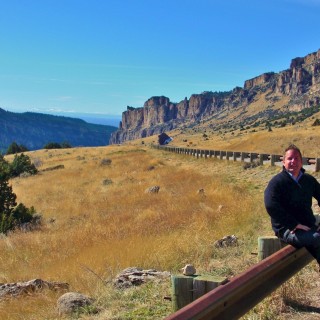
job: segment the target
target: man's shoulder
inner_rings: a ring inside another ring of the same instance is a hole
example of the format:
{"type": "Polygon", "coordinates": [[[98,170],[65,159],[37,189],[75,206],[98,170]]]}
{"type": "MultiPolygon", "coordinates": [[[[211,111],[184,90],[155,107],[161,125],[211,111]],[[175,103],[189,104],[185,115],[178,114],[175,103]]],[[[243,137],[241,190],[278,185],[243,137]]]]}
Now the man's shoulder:
{"type": "Polygon", "coordinates": [[[291,180],[287,179],[290,178],[288,174],[284,170],[275,175],[271,178],[268,184],[267,189],[286,183],[291,180]]]}
{"type": "Polygon", "coordinates": [[[308,173],[304,172],[302,176],[304,179],[308,180],[312,180],[319,183],[317,179],[312,175],[308,173]]]}
{"type": "Polygon", "coordinates": [[[282,181],[290,176],[288,174],[285,170],[282,170],[282,171],[278,173],[271,178],[270,182],[273,181],[282,181]]]}

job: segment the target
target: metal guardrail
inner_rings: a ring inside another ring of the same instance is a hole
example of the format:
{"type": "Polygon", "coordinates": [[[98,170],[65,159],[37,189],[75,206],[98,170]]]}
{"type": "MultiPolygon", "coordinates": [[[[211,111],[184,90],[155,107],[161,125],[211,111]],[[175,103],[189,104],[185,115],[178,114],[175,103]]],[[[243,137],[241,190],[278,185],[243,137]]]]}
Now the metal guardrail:
{"type": "MultiPolygon", "coordinates": [[[[214,158],[237,161],[250,162],[258,161],[260,165],[267,163],[273,166],[277,164],[281,164],[283,157],[282,155],[266,154],[262,154],[250,152],[241,152],[214,150],[195,149],[189,148],[184,148],[165,145],[152,145],[153,148],[162,149],[171,152],[182,154],[189,155],[199,158],[214,158]]],[[[320,171],[320,158],[303,157],[303,166],[310,166],[310,169],[316,172],[320,171]]]]}
{"type": "MultiPolygon", "coordinates": [[[[163,320],[229,320],[238,319],[260,302],[276,289],[314,259],[305,248],[297,249],[289,245],[266,258],[239,275],[233,278],[228,282],[211,291],[167,317],[163,320]]],[[[215,158],[238,161],[236,160],[251,162],[255,160],[263,164],[267,162],[273,165],[282,161],[283,155],[273,155],[244,152],[221,151],[181,148],[170,146],[165,146],[153,145],[154,148],[166,150],[172,152],[194,156],[198,158],[215,158]]],[[[309,158],[303,157],[303,165],[314,165],[314,171],[320,171],[320,158],[309,158]]]]}
{"type": "Polygon", "coordinates": [[[227,283],[216,288],[174,313],[165,318],[165,320],[227,320],[238,319],[245,314],[257,304],[310,262],[313,258],[305,248],[297,249],[289,245],[266,258],[239,275],[233,278],[227,283]]]}

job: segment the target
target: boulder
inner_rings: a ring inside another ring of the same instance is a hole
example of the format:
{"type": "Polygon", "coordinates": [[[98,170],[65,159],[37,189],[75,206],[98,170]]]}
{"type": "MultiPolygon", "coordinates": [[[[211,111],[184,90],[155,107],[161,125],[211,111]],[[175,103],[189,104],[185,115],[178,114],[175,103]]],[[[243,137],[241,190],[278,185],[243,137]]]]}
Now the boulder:
{"type": "Polygon", "coordinates": [[[145,190],[145,193],[158,193],[160,189],[160,186],[156,186],[158,185],[150,187],[145,190]]]}
{"type": "Polygon", "coordinates": [[[59,315],[68,314],[72,314],[72,313],[81,311],[81,308],[90,306],[94,303],[94,299],[80,293],[74,292],[68,292],[59,297],[57,301],[57,306],[59,314],[59,315]]]}
{"type": "Polygon", "coordinates": [[[217,240],[214,244],[215,247],[218,248],[228,247],[233,246],[237,246],[238,244],[238,238],[234,235],[229,235],[227,236],[226,236],[221,239],[217,240]]]}

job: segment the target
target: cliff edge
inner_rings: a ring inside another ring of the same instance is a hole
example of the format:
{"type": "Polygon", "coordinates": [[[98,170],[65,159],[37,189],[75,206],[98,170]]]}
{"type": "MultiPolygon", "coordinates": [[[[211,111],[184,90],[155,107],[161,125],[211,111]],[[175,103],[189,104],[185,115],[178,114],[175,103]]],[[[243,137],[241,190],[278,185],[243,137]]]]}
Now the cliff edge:
{"type": "Polygon", "coordinates": [[[320,104],[320,50],[303,57],[292,59],[289,69],[277,73],[271,72],[265,73],[254,78],[246,80],[243,87],[237,87],[230,91],[224,92],[204,92],[200,94],[194,94],[178,103],[170,102],[170,98],[163,96],[155,96],[147,100],[141,108],[128,107],[123,113],[119,129],[112,133],[110,139],[110,144],[121,143],[128,140],[142,138],[192,124],[201,121],[211,121],[211,128],[220,128],[223,123],[231,122],[235,125],[245,122],[258,120],[267,121],[270,115],[277,113],[292,111],[299,111],[305,108],[309,108],[320,104]]]}

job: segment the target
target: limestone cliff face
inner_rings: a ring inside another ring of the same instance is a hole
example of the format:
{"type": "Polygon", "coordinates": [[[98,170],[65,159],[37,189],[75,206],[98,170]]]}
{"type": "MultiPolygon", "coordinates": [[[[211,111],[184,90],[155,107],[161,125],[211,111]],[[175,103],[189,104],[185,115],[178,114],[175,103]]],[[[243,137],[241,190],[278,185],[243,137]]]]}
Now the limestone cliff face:
{"type": "MultiPolygon", "coordinates": [[[[276,73],[272,72],[266,73],[245,81],[243,88],[238,87],[228,92],[204,92],[200,94],[194,94],[178,103],[174,103],[170,102],[169,98],[162,96],[152,97],[146,101],[142,108],[135,108],[129,107],[123,113],[119,128],[110,138],[110,144],[119,143],[128,140],[137,139],[171,130],[185,124],[204,119],[217,117],[223,112],[231,113],[241,107],[244,111],[258,101],[268,109],[273,108],[269,101],[284,101],[282,106],[288,110],[298,110],[320,104],[320,50],[303,57],[299,57],[292,60],[289,69],[276,73]]],[[[241,122],[241,117],[237,119],[241,122]]]]}

